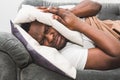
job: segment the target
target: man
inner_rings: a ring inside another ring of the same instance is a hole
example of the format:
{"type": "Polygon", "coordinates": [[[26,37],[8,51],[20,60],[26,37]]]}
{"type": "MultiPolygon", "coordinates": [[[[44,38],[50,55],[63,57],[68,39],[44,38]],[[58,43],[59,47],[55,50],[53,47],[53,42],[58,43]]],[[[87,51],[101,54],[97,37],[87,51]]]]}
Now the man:
{"type": "MultiPolygon", "coordinates": [[[[82,21],[77,17],[73,14],[74,12],[68,10],[57,8],[50,8],[45,11],[50,12],[55,14],[58,15],[53,17],[68,27],[69,29],[81,32],[82,33],[91,39],[95,44],[95,48],[90,48],[86,50],[86,48],[82,53],[86,55],[86,51],[87,52],[87,56],[85,56],[87,58],[86,61],[84,61],[83,65],[85,65],[85,68],[88,69],[103,69],[101,70],[107,69],[111,69],[115,68],[120,67],[120,42],[115,38],[114,38],[108,34],[98,29],[92,27],[88,24],[87,23],[82,21]]],[[[40,43],[40,44],[48,46],[58,48],[56,49],[61,49],[65,46],[68,41],[59,33],[51,27],[43,24],[36,21],[30,23],[30,26],[28,30],[28,33],[40,43]]],[[[77,46],[77,50],[82,48],[78,48],[77,46]]],[[[78,68],[81,65],[77,65],[78,68]]],[[[77,61],[80,62],[80,61],[81,60],[77,61]]],[[[68,56],[71,54],[67,55],[68,56]]],[[[80,51],[79,53],[81,53],[80,51]]],[[[73,55],[72,57],[74,57],[73,55]]],[[[75,63],[74,61],[73,63],[75,63]]]]}
{"type": "MultiPolygon", "coordinates": [[[[99,3],[91,1],[92,0],[85,0],[83,1],[71,9],[70,11],[73,13],[77,16],[82,17],[87,17],[96,15],[100,10],[101,9],[101,5],[99,3]]],[[[31,24],[35,22],[36,24],[37,22],[38,21],[34,21],[34,22],[22,24],[21,26],[28,32],[29,30],[28,26],[29,28],[31,24]]],[[[45,11],[48,9],[45,7],[37,7],[45,11]]],[[[49,25],[45,25],[41,23],[37,23],[40,24],[42,26],[47,26],[49,25]]],[[[61,46],[61,48],[56,48],[59,49],[64,48],[61,46]]],[[[36,40],[35,36],[34,37],[36,40]]],[[[50,28],[49,26],[48,28],[50,28]]],[[[47,28],[47,30],[48,30],[48,29],[47,28]]],[[[37,32],[36,33],[37,35],[37,32]]],[[[42,41],[41,42],[42,44],[42,41]]]]}

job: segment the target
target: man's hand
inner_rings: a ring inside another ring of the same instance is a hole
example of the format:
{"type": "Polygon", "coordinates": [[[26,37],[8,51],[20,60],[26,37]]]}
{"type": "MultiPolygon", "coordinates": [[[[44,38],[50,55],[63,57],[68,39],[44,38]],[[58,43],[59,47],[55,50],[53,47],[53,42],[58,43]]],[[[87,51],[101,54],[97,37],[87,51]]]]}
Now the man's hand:
{"type": "Polygon", "coordinates": [[[56,14],[52,17],[62,23],[70,29],[73,30],[77,30],[77,27],[76,26],[80,20],[77,16],[76,16],[70,11],[66,9],[59,8],[53,7],[51,7],[47,9],[46,12],[49,12],[54,14],[56,14]]]}

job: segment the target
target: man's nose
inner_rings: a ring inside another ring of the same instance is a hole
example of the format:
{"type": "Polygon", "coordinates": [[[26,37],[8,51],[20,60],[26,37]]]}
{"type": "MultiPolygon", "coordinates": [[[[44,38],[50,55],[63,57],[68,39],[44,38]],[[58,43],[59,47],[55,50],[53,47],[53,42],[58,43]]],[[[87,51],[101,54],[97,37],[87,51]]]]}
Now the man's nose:
{"type": "Polygon", "coordinates": [[[46,38],[49,43],[52,41],[53,41],[54,34],[53,33],[49,33],[45,35],[46,38]]]}

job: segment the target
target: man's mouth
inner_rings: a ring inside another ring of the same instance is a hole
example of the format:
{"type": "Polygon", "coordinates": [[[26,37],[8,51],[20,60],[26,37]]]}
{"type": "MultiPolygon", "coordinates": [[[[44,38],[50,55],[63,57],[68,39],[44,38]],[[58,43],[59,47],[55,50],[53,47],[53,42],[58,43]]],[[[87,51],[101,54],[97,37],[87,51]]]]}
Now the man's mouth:
{"type": "Polygon", "coordinates": [[[62,36],[58,35],[55,37],[55,46],[59,46],[60,45],[61,37],[62,36]]]}
{"type": "Polygon", "coordinates": [[[50,47],[53,47],[59,50],[63,48],[66,44],[65,40],[64,42],[64,37],[60,35],[56,35],[51,45],[53,45],[50,47]]]}

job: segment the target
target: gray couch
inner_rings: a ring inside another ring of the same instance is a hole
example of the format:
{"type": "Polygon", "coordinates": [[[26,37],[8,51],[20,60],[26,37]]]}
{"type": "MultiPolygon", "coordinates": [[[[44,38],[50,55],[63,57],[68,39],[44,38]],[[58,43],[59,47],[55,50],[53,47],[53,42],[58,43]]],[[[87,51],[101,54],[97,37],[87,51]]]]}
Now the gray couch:
{"type": "MultiPolygon", "coordinates": [[[[32,58],[27,51],[21,42],[10,33],[0,32],[0,80],[73,80],[65,76],[59,74],[55,72],[54,72],[42,67],[35,64],[34,63],[32,60],[32,58]]],[[[76,80],[120,80],[120,68],[118,68],[118,69],[102,71],[96,70],[89,70],[77,71],[77,76],[76,80]]],[[[98,15],[99,18],[102,19],[120,19],[120,4],[114,4],[110,3],[112,4],[101,4],[103,5],[102,9],[98,15]]],[[[32,4],[40,5],[36,2],[37,3],[34,3],[35,1],[31,3],[30,0],[26,0],[21,4],[29,4],[34,5],[32,4]]],[[[39,0],[35,0],[37,1],[39,0]]]]}

